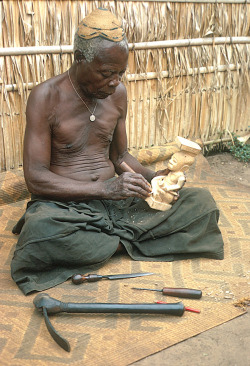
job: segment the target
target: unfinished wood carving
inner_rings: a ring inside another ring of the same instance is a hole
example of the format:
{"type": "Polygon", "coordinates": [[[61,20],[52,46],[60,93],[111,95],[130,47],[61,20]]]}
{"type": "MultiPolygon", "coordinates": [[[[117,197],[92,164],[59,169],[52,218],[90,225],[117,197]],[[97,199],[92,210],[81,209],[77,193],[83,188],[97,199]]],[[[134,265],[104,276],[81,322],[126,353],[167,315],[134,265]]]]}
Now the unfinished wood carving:
{"type": "Polygon", "coordinates": [[[152,187],[152,192],[151,196],[146,199],[146,201],[150,207],[154,209],[163,211],[167,210],[171,208],[173,203],[178,199],[179,193],[178,193],[185,183],[186,179],[184,172],[186,172],[193,163],[194,163],[196,155],[200,154],[201,147],[196,143],[184,138],[177,136],[177,143],[181,151],[174,153],[168,163],[167,167],[171,172],[166,176],[158,176],[152,179],[151,183],[152,187]]]}

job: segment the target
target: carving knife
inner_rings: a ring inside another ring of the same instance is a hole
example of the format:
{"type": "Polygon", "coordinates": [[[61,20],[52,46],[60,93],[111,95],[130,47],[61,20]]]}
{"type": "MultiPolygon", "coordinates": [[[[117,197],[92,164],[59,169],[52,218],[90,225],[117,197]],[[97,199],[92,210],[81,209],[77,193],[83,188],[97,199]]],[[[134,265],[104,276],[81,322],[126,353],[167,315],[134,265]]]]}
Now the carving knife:
{"type": "Polygon", "coordinates": [[[71,279],[72,279],[72,282],[77,285],[82,283],[86,281],[87,282],[95,282],[103,279],[114,280],[131,278],[140,277],[149,275],[153,275],[154,273],[147,272],[143,272],[141,273],[123,274],[109,275],[105,275],[89,274],[85,275],[79,274],[74,274],[71,279]]]}

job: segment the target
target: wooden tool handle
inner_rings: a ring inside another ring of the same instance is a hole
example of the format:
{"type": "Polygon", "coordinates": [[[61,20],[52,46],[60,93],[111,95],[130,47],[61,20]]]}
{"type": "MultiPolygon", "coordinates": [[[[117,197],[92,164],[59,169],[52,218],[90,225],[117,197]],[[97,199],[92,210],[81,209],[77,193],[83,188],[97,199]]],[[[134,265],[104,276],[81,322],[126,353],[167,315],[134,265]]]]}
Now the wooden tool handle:
{"type": "Polygon", "coordinates": [[[170,296],[176,296],[182,298],[192,298],[197,299],[201,298],[202,294],[202,291],[200,290],[184,288],[170,288],[164,287],[162,290],[163,295],[170,296]]]}
{"type": "Polygon", "coordinates": [[[120,167],[124,170],[122,171],[128,172],[135,173],[135,172],[126,162],[122,161],[120,164],[120,167]]]}
{"type": "Polygon", "coordinates": [[[95,282],[100,280],[104,277],[103,276],[95,274],[81,275],[83,274],[74,274],[72,277],[72,283],[74,283],[76,285],[80,284],[86,281],[87,282],[95,282]]]}

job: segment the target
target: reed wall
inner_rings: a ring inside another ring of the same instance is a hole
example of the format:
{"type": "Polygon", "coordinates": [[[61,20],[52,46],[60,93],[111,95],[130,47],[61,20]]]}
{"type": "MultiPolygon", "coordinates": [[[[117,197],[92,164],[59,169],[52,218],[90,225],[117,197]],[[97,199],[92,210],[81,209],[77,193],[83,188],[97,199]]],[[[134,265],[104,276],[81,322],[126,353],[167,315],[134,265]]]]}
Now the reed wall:
{"type": "Polygon", "coordinates": [[[168,1],[78,1],[74,0],[62,1],[19,1],[3,0],[0,4],[0,86],[1,90],[0,105],[1,122],[0,135],[0,171],[13,169],[22,165],[22,148],[25,125],[25,111],[27,99],[31,89],[34,85],[67,70],[73,61],[72,46],[75,30],[82,18],[97,7],[104,7],[109,9],[122,19],[130,46],[129,64],[124,79],[128,92],[128,104],[127,127],[129,148],[141,148],[165,144],[174,140],[177,135],[189,138],[200,138],[205,141],[227,136],[229,132],[241,133],[249,129],[250,113],[249,73],[250,59],[250,0],[187,1],[179,0],[168,1]],[[44,51],[40,46],[60,46],[58,51],[44,51]],[[27,50],[19,47],[32,47],[27,50]]]}

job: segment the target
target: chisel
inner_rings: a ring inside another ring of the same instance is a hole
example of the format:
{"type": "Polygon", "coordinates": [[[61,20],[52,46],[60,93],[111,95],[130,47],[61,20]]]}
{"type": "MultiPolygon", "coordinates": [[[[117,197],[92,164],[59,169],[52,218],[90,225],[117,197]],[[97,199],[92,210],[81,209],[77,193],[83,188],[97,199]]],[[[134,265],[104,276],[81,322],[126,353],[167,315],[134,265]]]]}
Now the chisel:
{"type": "Polygon", "coordinates": [[[123,279],[132,278],[150,275],[152,275],[155,273],[144,272],[141,273],[124,274],[108,275],[104,275],[90,274],[86,275],[78,274],[74,274],[71,279],[72,279],[72,282],[77,285],[82,283],[86,281],[87,282],[95,282],[103,279],[114,280],[123,279]]]}

